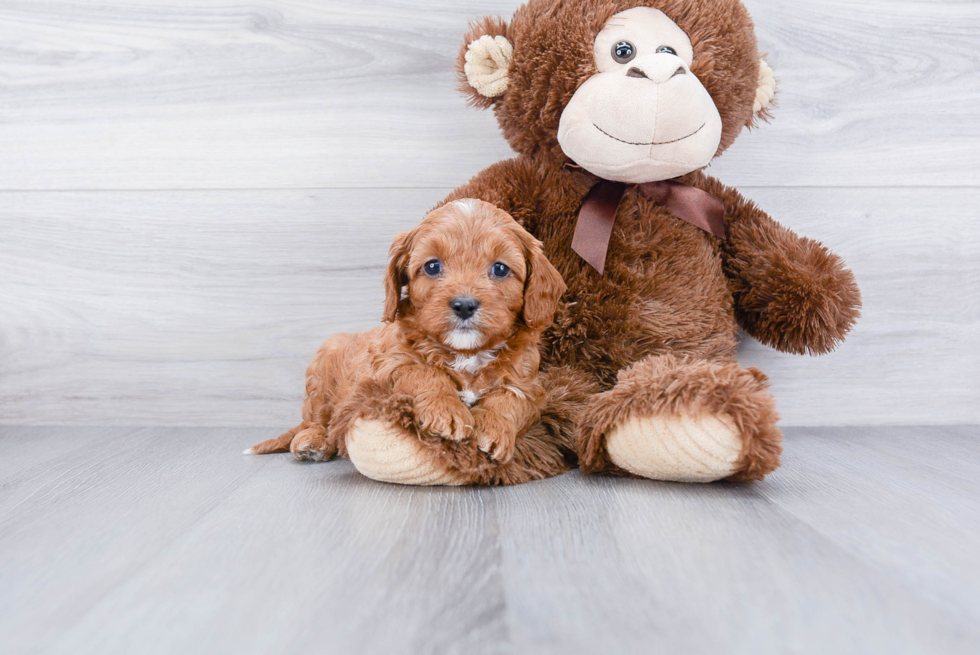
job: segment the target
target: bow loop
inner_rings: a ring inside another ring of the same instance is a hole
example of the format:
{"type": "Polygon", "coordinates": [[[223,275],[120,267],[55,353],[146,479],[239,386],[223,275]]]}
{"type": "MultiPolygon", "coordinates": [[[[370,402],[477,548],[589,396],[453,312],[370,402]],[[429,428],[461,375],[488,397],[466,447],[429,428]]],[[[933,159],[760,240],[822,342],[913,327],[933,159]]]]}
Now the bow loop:
{"type": "MultiPolygon", "coordinates": [[[[595,181],[580,209],[571,248],[598,272],[603,274],[610,239],[619,205],[627,188],[627,184],[600,179],[589,174],[595,181]]],[[[637,185],[637,189],[647,198],[656,204],[665,208],[672,214],[721,239],[727,238],[724,202],[712,195],[695,187],[671,180],[646,183],[637,185]]]]}

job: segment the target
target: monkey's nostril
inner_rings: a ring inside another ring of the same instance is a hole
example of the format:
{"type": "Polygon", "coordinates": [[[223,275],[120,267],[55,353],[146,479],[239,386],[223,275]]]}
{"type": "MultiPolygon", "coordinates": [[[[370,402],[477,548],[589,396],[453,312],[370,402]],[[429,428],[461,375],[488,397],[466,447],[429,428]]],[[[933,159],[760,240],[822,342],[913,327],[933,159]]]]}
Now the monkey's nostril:
{"type": "Polygon", "coordinates": [[[463,320],[470,319],[480,306],[478,299],[469,296],[455,298],[449,303],[456,316],[463,320]]]}
{"type": "Polygon", "coordinates": [[[671,77],[677,76],[678,75],[682,75],[686,74],[687,71],[685,70],[683,66],[681,66],[675,71],[671,77]]]}
{"type": "Polygon", "coordinates": [[[649,77],[640,69],[636,67],[632,67],[627,71],[627,76],[629,77],[645,79],[649,77]]]}

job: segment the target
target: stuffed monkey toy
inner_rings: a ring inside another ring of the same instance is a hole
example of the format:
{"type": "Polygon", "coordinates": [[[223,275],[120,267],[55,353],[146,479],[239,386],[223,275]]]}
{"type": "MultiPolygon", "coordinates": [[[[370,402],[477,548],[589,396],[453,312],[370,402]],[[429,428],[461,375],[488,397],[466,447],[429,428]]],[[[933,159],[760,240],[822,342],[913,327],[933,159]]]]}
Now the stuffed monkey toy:
{"type": "Polygon", "coordinates": [[[824,246],[782,227],[749,200],[702,172],[744,129],[767,119],[776,86],[771,68],[760,57],[751,19],[739,0],[530,0],[509,20],[483,18],[466,36],[456,63],[461,89],[475,107],[492,109],[516,157],[490,166],[444,201],[478,197],[508,212],[544,244],[545,252],[569,287],[543,343],[541,376],[549,395],[538,423],[519,439],[514,459],[498,463],[469,443],[454,444],[415,431],[409,398],[364,399],[348,436],[348,454],[359,471],[375,479],[412,484],[512,484],[554,475],[578,464],[585,473],[603,472],[672,481],[759,480],[778,466],[782,444],[775,405],[762,372],[736,363],[737,328],[784,353],[825,354],[839,344],[859,316],[860,295],[852,273],[824,246]]]}

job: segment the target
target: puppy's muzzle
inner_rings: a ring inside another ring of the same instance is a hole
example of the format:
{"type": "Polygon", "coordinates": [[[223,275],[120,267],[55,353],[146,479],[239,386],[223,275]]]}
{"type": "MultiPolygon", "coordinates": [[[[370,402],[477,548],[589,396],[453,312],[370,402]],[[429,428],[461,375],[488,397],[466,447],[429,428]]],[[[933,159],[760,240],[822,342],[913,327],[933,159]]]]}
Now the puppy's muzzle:
{"type": "Polygon", "coordinates": [[[463,321],[467,320],[473,316],[479,308],[480,304],[478,300],[471,296],[461,296],[453,299],[450,303],[450,307],[458,318],[463,321]]]}

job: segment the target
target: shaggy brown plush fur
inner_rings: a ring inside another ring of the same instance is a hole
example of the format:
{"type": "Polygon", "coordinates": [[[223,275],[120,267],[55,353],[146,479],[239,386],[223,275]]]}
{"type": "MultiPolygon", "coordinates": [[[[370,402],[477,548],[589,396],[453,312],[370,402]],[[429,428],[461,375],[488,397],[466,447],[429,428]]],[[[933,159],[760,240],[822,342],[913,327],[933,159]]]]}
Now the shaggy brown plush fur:
{"type": "MultiPolygon", "coordinates": [[[[567,468],[573,425],[578,456],[585,471],[622,473],[608,459],[603,441],[610,426],[631,416],[723,415],[738,431],[744,444],[732,479],[760,479],[778,466],[781,439],[773,400],[759,370],[739,368],[734,358],[739,325],[759,340],[785,352],[820,354],[835,348],[856,320],[861,299],[854,279],[839,258],[820,245],[779,225],[736,191],[697,171],[679,180],[704,190],[724,201],[728,240],[721,240],[676,217],[629,187],[619,208],[602,276],[570,249],[577,216],[594,180],[572,169],[557,140],[559,120],[572,95],[596,70],[592,44],[609,16],[636,6],[659,8],[689,35],[695,53],[691,70],[702,82],[719,110],[723,125],[717,156],[729,147],[743,129],[767,114],[752,114],[761,64],[751,20],[739,0],[529,0],[509,22],[488,18],[474,24],[461,49],[457,67],[463,92],[475,106],[493,108],[506,139],[520,156],[489,167],[446,199],[481,198],[508,212],[543,243],[545,252],[569,285],[559,306],[554,327],[545,332],[542,344],[542,379],[549,394],[549,406],[508,465],[475,459],[474,451],[432,442],[429,457],[474,483],[512,483],[551,475],[567,468]],[[467,82],[463,67],[467,44],[484,34],[507,37],[515,47],[506,94],[492,99],[481,96],[467,82]]],[[[389,403],[360,410],[358,415],[377,415],[413,430],[407,403],[393,397],[389,403]]]]}

